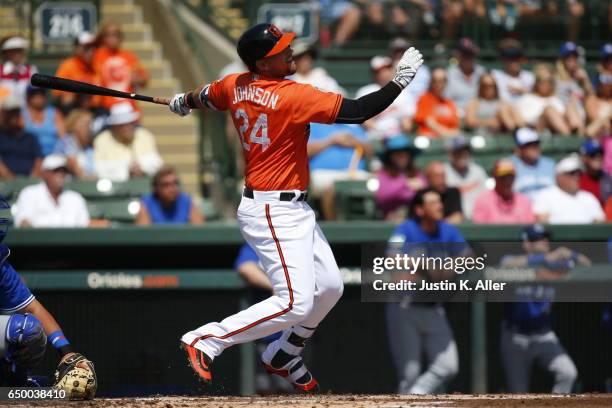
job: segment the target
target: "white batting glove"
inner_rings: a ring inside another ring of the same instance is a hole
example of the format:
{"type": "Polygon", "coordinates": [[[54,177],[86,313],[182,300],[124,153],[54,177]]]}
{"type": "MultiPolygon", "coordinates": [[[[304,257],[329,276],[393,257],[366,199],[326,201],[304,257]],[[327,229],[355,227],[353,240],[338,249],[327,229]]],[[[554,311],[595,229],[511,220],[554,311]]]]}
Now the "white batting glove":
{"type": "Polygon", "coordinates": [[[191,113],[191,109],[187,105],[185,97],[185,93],[181,93],[179,94],[175,94],[171,101],[169,105],[169,109],[174,113],[182,117],[187,115],[191,113]]]}
{"type": "Polygon", "coordinates": [[[402,89],[406,88],[413,79],[421,65],[423,64],[423,57],[419,50],[411,46],[404,54],[398,63],[393,81],[402,89]]]}

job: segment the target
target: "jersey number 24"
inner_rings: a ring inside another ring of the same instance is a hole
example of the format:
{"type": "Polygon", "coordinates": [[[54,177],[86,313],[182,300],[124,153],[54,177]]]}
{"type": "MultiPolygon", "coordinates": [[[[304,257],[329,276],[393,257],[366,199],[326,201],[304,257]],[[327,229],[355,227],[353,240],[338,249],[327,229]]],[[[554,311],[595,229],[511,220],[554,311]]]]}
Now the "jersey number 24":
{"type": "MultiPolygon", "coordinates": [[[[270,143],[270,139],[268,137],[268,129],[267,114],[263,113],[258,116],[258,117],[249,135],[249,142],[262,145],[262,151],[266,150],[270,143]],[[261,136],[257,135],[261,132],[261,136]]],[[[238,109],[235,113],[235,118],[238,120],[242,119],[242,123],[239,128],[239,134],[243,148],[247,151],[250,151],[250,145],[246,140],[245,135],[249,127],[249,118],[244,109],[238,109]]]]}

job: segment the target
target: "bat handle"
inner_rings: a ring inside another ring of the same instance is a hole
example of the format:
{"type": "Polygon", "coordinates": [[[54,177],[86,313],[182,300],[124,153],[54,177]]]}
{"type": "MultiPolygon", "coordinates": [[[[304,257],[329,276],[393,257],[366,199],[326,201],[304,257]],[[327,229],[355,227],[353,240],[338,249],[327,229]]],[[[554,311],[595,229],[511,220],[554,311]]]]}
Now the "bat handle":
{"type": "Polygon", "coordinates": [[[165,105],[169,105],[171,100],[171,98],[159,97],[153,97],[152,100],[153,103],[165,105]]]}

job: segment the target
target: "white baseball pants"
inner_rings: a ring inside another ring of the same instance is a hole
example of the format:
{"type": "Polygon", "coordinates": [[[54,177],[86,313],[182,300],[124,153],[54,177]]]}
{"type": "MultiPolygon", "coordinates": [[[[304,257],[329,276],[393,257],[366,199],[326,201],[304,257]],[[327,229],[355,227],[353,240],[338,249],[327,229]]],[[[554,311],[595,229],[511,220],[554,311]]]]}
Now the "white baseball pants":
{"type": "MultiPolygon", "coordinates": [[[[238,220],[241,232],[247,242],[255,251],[273,286],[273,296],[219,322],[209,323],[185,334],[180,340],[197,348],[213,358],[221,354],[223,350],[233,345],[255,340],[296,325],[313,329],[318,325],[341,297],[343,290],[343,283],[330,246],[316,222],[314,212],[305,201],[278,201],[279,192],[262,192],[254,191],[254,199],[243,197],[238,210],[238,220]]],[[[296,199],[300,192],[296,191],[296,199]]]]}

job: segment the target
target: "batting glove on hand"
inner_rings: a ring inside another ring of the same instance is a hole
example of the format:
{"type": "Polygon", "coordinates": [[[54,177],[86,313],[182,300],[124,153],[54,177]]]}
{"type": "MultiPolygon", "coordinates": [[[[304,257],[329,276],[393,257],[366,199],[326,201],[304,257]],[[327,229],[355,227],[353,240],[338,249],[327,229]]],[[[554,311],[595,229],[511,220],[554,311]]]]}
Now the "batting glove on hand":
{"type": "Polygon", "coordinates": [[[406,88],[413,79],[421,65],[423,64],[423,57],[419,50],[415,49],[414,47],[410,47],[404,54],[397,65],[396,72],[393,81],[402,89],[406,88]]]}
{"type": "Polygon", "coordinates": [[[185,93],[181,93],[179,94],[175,94],[171,101],[169,105],[169,109],[174,113],[182,117],[187,115],[191,113],[191,109],[187,105],[185,97],[185,93]]]}

